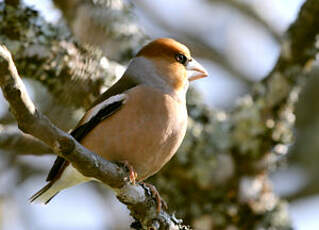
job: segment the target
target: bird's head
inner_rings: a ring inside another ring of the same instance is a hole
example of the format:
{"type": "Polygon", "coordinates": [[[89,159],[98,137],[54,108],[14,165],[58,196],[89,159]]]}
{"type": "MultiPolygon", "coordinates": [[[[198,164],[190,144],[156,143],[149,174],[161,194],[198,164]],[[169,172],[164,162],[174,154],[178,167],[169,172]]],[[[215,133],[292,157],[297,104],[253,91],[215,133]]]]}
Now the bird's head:
{"type": "Polygon", "coordinates": [[[166,38],[160,38],[151,42],[142,48],[133,59],[128,68],[127,74],[133,77],[141,83],[164,89],[168,89],[176,91],[184,91],[187,89],[189,81],[191,81],[208,76],[207,71],[193,58],[191,56],[189,49],[184,45],[172,39],[166,38]]]}

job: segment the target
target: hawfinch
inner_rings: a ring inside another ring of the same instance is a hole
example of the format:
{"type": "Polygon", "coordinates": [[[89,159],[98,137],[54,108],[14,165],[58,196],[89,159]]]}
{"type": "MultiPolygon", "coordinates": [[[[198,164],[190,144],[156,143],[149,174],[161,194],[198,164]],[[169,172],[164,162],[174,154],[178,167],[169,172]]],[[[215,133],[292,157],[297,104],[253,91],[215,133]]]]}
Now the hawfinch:
{"type": "MultiPolygon", "coordinates": [[[[124,75],[110,88],[96,100],[80,121],[76,128],[71,132],[72,136],[84,146],[108,160],[118,162],[127,162],[132,168],[137,181],[141,181],[151,176],[161,169],[171,158],[179,147],[185,135],[187,125],[186,92],[191,81],[208,76],[205,69],[191,56],[188,48],[175,40],[167,38],[161,38],[151,42],[141,49],[131,61],[124,75]]],[[[30,200],[46,204],[59,192],[64,189],[93,179],[84,176],[73,167],[71,163],[58,156],[47,177],[48,184],[32,196],[30,200]]]]}

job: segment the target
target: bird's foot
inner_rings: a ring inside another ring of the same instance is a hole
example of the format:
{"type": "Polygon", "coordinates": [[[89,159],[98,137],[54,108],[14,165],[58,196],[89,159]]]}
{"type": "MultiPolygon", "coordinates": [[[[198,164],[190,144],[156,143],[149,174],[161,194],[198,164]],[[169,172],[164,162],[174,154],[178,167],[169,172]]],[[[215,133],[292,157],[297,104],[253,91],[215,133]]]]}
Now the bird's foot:
{"type": "Polygon", "coordinates": [[[136,180],[138,176],[132,165],[126,160],[118,162],[122,164],[129,170],[129,178],[130,184],[131,182],[134,186],[136,182],[136,180]]]}
{"type": "Polygon", "coordinates": [[[149,188],[152,196],[153,197],[156,199],[157,207],[157,213],[159,213],[162,209],[163,207],[166,211],[168,208],[168,206],[166,202],[161,197],[155,186],[151,184],[143,182],[140,182],[141,185],[146,187],[149,188]]]}

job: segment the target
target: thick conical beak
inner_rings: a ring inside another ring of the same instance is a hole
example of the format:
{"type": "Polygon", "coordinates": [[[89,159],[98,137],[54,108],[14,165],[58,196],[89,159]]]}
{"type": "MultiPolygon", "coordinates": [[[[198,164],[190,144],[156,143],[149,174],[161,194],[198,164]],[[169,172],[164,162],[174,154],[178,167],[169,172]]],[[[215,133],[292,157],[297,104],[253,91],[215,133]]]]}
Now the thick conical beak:
{"type": "Polygon", "coordinates": [[[208,73],[202,65],[198,63],[195,59],[193,59],[187,63],[186,67],[188,76],[188,80],[191,81],[206,77],[208,76],[208,73]]]}

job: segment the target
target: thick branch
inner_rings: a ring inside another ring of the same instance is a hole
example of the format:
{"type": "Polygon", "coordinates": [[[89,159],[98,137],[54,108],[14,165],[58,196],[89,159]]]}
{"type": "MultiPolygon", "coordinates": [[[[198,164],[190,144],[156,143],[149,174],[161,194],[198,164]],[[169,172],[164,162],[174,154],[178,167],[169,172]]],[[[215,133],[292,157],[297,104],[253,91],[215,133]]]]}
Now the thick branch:
{"type": "Polygon", "coordinates": [[[0,148],[4,150],[13,151],[17,153],[18,154],[23,154],[40,155],[52,153],[52,150],[45,144],[32,136],[25,134],[20,131],[14,126],[0,126],[0,148]]]}
{"type": "Polygon", "coordinates": [[[120,0],[104,0],[100,1],[84,0],[52,0],[55,4],[62,12],[65,19],[75,38],[83,44],[89,44],[100,48],[105,55],[109,58],[121,62],[130,60],[134,51],[138,48],[145,38],[145,37],[141,30],[137,27],[135,18],[131,11],[131,3],[120,0]]]}
{"type": "Polygon", "coordinates": [[[138,228],[147,229],[178,229],[175,218],[162,211],[158,214],[156,210],[156,203],[147,189],[140,185],[131,185],[126,182],[127,174],[124,169],[100,157],[87,149],[77,142],[73,137],[54,126],[47,117],[40,113],[35,106],[26,92],[25,87],[18,74],[10,53],[4,46],[0,46],[0,85],[4,95],[10,105],[11,110],[18,123],[18,127],[23,131],[41,140],[49,146],[56,154],[65,158],[84,175],[88,177],[93,177],[110,186],[115,190],[118,196],[119,200],[126,204],[131,211],[131,215],[141,224],[138,228]]]}
{"type": "Polygon", "coordinates": [[[282,38],[280,33],[274,29],[272,25],[271,25],[257,13],[255,11],[249,4],[236,0],[209,0],[213,3],[219,3],[227,5],[234,8],[238,10],[246,16],[250,17],[252,19],[256,22],[260,24],[273,36],[273,38],[277,40],[277,42],[280,42],[282,38]]]}
{"type": "MultiPolygon", "coordinates": [[[[289,38],[283,45],[281,56],[274,70],[277,71],[284,71],[292,65],[300,66],[304,67],[309,60],[314,60],[315,56],[319,49],[318,45],[315,45],[319,32],[318,26],[319,22],[319,6],[318,1],[314,0],[307,0],[301,8],[300,12],[296,21],[289,29],[287,34],[289,38]]],[[[298,78],[295,75],[294,78],[298,78]]]]}
{"type": "Polygon", "coordinates": [[[20,0],[5,0],[5,3],[9,5],[15,6],[15,7],[19,5],[20,4],[20,0]]]}
{"type": "Polygon", "coordinates": [[[64,25],[54,26],[45,21],[37,12],[29,8],[25,8],[21,6],[15,7],[0,2],[0,14],[2,18],[2,22],[0,25],[0,41],[7,46],[15,57],[15,64],[20,71],[20,75],[25,78],[31,78],[43,84],[55,98],[62,104],[66,106],[85,107],[90,106],[95,99],[105,88],[110,86],[115,79],[121,75],[120,73],[121,65],[108,59],[102,55],[101,51],[86,45],[81,45],[75,42],[64,25]]]}
{"type": "Polygon", "coordinates": [[[268,104],[268,109],[278,110],[279,105],[288,100],[293,87],[299,84],[304,75],[311,70],[312,64],[319,50],[316,44],[319,32],[318,26],[319,22],[318,14],[319,16],[319,5],[317,0],[307,0],[301,8],[298,18],[294,24],[292,24],[286,34],[286,39],[283,41],[281,54],[275,66],[271,72],[261,83],[266,86],[266,90],[262,91],[257,91],[256,98],[266,97],[268,104]]]}

